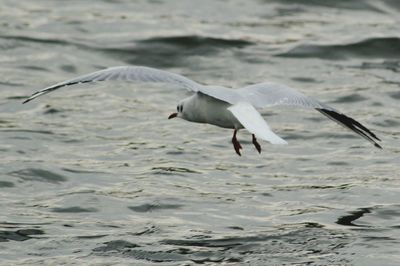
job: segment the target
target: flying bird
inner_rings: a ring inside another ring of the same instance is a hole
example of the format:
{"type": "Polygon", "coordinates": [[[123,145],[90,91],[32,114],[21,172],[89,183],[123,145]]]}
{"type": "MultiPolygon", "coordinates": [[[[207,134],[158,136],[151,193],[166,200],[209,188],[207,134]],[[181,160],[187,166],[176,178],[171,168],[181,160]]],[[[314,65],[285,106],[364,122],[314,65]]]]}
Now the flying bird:
{"type": "Polygon", "coordinates": [[[181,75],[153,68],[141,66],[119,66],[105,69],[64,81],[38,91],[33,94],[22,103],[26,103],[40,96],[61,88],[77,84],[104,81],[151,82],[172,84],[177,87],[183,87],[194,94],[180,101],[177,106],[177,111],[171,114],[168,119],[177,117],[192,122],[212,124],[224,128],[233,129],[232,143],[236,153],[240,156],[242,147],[237,138],[237,132],[244,127],[252,134],[252,142],[258,152],[261,153],[261,146],[258,142],[257,138],[267,141],[273,144],[287,144],[287,142],[273,132],[256,108],[263,108],[281,105],[314,109],[369,141],[377,148],[383,148],[376,142],[380,140],[376,135],[360,123],[348,116],[329,106],[299,92],[285,85],[266,82],[243,87],[235,90],[219,86],[202,85],[181,75]]]}

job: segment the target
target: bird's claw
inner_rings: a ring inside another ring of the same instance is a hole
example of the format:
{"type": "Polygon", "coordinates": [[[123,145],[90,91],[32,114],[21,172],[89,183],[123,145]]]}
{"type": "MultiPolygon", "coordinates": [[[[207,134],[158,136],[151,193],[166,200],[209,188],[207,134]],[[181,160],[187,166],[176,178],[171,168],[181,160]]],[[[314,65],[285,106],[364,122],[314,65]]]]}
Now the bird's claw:
{"type": "Polygon", "coordinates": [[[232,142],[236,153],[240,156],[241,156],[240,149],[242,149],[242,147],[238,140],[237,140],[236,136],[237,130],[234,130],[234,133],[232,138],[232,142]]]}
{"type": "Polygon", "coordinates": [[[258,143],[256,138],[254,134],[252,134],[252,142],[254,145],[256,149],[259,153],[260,155],[261,151],[261,145],[258,143]]]}
{"type": "Polygon", "coordinates": [[[240,143],[236,140],[236,142],[232,141],[235,151],[239,156],[241,156],[240,149],[242,149],[242,147],[240,143]]]}

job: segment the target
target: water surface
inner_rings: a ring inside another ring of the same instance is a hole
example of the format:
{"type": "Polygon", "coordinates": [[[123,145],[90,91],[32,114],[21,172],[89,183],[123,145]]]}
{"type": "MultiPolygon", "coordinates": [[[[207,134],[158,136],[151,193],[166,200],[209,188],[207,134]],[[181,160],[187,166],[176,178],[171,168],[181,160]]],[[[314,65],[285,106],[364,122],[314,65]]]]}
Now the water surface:
{"type": "Polygon", "coordinates": [[[399,111],[399,4],[395,1],[243,1],[126,1],[2,1],[0,12],[0,90],[0,170],[0,264],[7,265],[58,264],[213,265],[224,263],[228,265],[398,265],[400,244],[399,155],[400,118],[399,111]],[[269,81],[284,83],[332,105],[366,125],[382,139],[383,150],[379,150],[313,111],[281,109],[266,109],[262,112],[273,130],[289,142],[288,146],[274,146],[262,142],[263,151],[260,156],[251,144],[251,135],[244,131],[238,135],[244,147],[242,158],[235,155],[230,142],[232,131],[215,127],[167,119],[179,100],[187,96],[185,92],[173,87],[111,83],[65,88],[25,105],[21,101],[36,90],[77,75],[116,65],[146,65],[178,73],[204,84],[216,84],[234,88],[258,82],[269,81]]]}

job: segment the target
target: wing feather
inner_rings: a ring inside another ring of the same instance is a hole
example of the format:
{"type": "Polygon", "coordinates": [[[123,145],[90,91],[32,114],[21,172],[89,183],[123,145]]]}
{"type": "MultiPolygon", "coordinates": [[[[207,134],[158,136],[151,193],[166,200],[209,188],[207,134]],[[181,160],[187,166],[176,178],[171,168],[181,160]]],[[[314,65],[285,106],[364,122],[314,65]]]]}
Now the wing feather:
{"type": "Polygon", "coordinates": [[[200,90],[204,86],[183,76],[165,71],[148,67],[136,66],[120,66],[118,67],[113,67],[87,74],[65,81],[56,84],[36,92],[22,103],[26,103],[40,96],[48,93],[60,88],[73,85],[84,83],[106,81],[118,81],[141,82],[146,82],[167,83],[179,86],[191,91],[196,92],[200,90]]]}
{"type": "Polygon", "coordinates": [[[354,119],[343,114],[337,110],[312,98],[305,95],[285,85],[272,83],[261,83],[241,88],[237,91],[241,96],[256,107],[260,108],[281,105],[294,106],[315,109],[337,123],[346,128],[349,129],[372,143],[376,148],[383,148],[376,142],[380,140],[375,134],[359,122],[354,119]]]}
{"type": "Polygon", "coordinates": [[[273,144],[287,144],[287,142],[278,136],[271,130],[266,122],[259,113],[250,103],[246,102],[240,102],[233,105],[228,108],[228,109],[249,132],[253,134],[257,137],[269,142],[273,144]]]}
{"type": "Polygon", "coordinates": [[[322,108],[326,107],[326,106],[314,99],[303,94],[302,93],[282,84],[271,83],[265,82],[267,83],[261,83],[248,86],[238,89],[237,92],[254,106],[258,108],[271,107],[271,106],[280,105],[296,106],[308,108],[322,108]]]}

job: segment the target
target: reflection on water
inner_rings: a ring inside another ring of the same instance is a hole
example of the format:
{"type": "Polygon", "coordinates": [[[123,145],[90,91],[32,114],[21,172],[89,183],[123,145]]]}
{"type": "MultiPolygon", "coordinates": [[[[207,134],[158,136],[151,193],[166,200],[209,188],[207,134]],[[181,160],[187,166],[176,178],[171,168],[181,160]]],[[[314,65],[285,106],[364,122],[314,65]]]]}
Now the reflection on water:
{"type": "Polygon", "coordinates": [[[62,8],[54,1],[2,1],[0,43],[1,98],[0,103],[0,180],[1,208],[0,223],[1,261],[8,265],[53,264],[113,264],[168,265],[216,264],[279,265],[287,264],[338,265],[397,265],[399,241],[399,131],[399,55],[398,20],[399,5],[397,1],[255,1],[207,1],[200,3],[173,1],[120,1],[72,2],[62,8]],[[111,83],[66,88],[26,105],[20,104],[25,97],[38,89],[69,78],[109,66],[128,64],[153,66],[185,75],[203,84],[217,84],[235,88],[257,82],[269,81],[285,83],[334,106],[363,123],[382,139],[383,151],[376,150],[363,140],[342,129],[316,112],[304,110],[266,109],[262,112],[273,129],[290,143],[286,147],[264,144],[261,156],[253,150],[248,133],[243,130],[237,136],[244,145],[244,157],[236,156],[230,144],[231,131],[211,126],[168,120],[178,101],[186,96],[185,92],[170,87],[111,83]]]}

